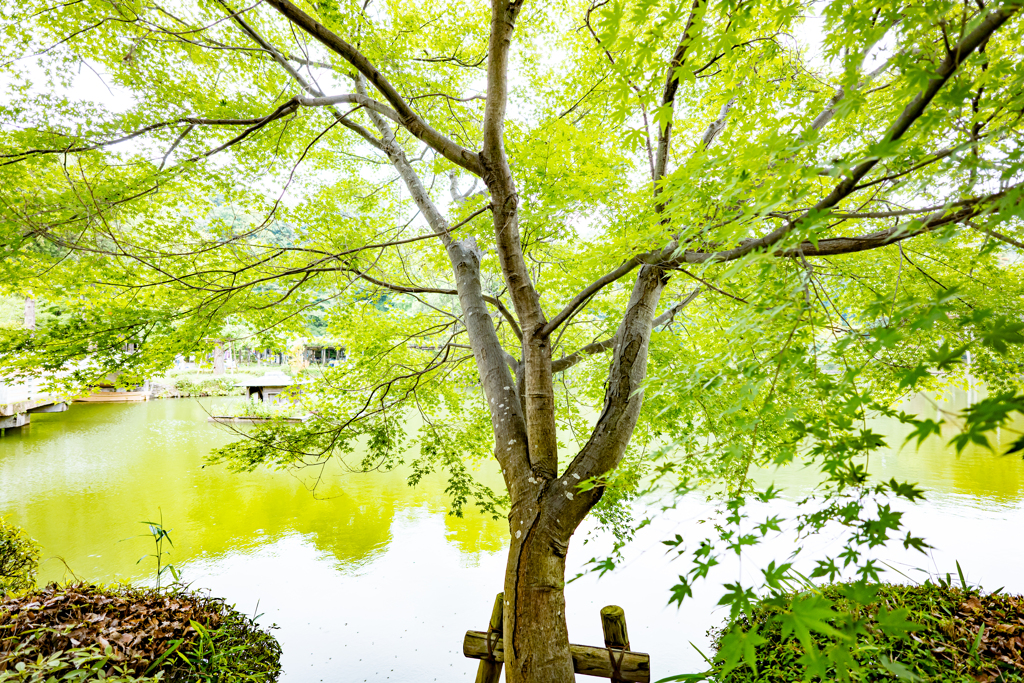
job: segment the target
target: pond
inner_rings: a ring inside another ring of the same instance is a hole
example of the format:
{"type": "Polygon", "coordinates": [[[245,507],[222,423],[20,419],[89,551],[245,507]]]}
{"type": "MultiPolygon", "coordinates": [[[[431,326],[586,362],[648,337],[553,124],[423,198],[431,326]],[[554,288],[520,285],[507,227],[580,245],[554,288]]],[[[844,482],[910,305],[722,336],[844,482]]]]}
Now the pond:
{"type": "MultiPolygon", "coordinates": [[[[183,579],[275,624],[283,649],[284,681],[471,681],[477,664],[461,656],[462,637],[466,629],[485,629],[495,593],[501,590],[507,525],[469,511],[463,519],[448,516],[443,480],[435,476],[410,489],[403,471],[354,475],[332,465],[313,493],[308,476],[285,472],[234,473],[202,462],[209,449],[234,438],[225,427],[206,423],[207,414],[231,399],[174,399],[132,404],[75,404],[67,413],[33,416],[31,425],[0,438],[0,515],[25,529],[44,546],[41,581],[81,578],[104,583],[122,579],[152,584],[153,568],[152,543],[140,521],[162,518],[174,542],[169,560],[181,570],[183,579]]],[[[963,566],[970,582],[1024,593],[1019,536],[1024,520],[1024,461],[975,449],[958,456],[933,439],[918,452],[909,447],[872,458],[872,476],[917,481],[929,492],[926,503],[905,507],[907,524],[936,547],[926,556],[895,547],[880,554],[890,565],[916,580],[963,566]]],[[[698,649],[708,650],[707,630],[722,623],[725,613],[715,606],[717,582],[756,577],[757,557],[727,565],[680,608],[667,605],[668,590],[684,567],[672,563],[660,541],[677,533],[697,543],[707,532],[700,523],[714,512],[714,505],[695,492],[636,536],[623,567],[604,576],[588,575],[567,587],[569,629],[573,643],[601,644],[599,609],[606,604],[620,604],[626,612],[633,649],[651,653],[654,678],[704,669],[698,649]]],[[[773,505],[785,514],[816,482],[806,469],[759,473],[758,480],[775,479],[787,494],[773,505]]],[[[584,544],[580,534],[570,550],[570,575],[608,546],[608,539],[597,533],[584,544]]],[[[894,446],[902,442],[901,424],[877,423],[894,446]]],[[[910,407],[918,411],[936,410],[927,398],[917,397],[910,407]]],[[[826,534],[814,542],[825,553],[837,539],[826,534]]],[[[768,549],[778,557],[787,551],[784,537],[768,549]]]]}

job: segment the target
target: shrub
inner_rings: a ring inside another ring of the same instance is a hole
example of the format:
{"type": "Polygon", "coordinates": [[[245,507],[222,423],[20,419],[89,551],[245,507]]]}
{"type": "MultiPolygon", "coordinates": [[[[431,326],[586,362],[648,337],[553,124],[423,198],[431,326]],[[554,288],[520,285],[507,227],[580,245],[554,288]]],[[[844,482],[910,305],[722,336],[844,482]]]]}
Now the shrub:
{"type": "Polygon", "coordinates": [[[0,597],[34,588],[40,553],[39,545],[25,534],[21,529],[8,523],[0,517],[0,597]]]}
{"type": "MultiPolygon", "coordinates": [[[[766,599],[755,608],[752,618],[741,618],[737,625],[748,634],[755,626],[763,642],[756,646],[757,673],[745,665],[717,676],[719,683],[787,683],[804,680],[854,680],[872,682],[907,680],[931,682],[1010,683],[1024,681],[1024,597],[994,594],[984,595],[975,590],[955,588],[948,581],[937,585],[930,582],[920,586],[837,584],[818,589],[766,599]],[[798,605],[812,605],[816,617],[824,617],[817,626],[803,632],[804,642],[786,631],[785,623],[793,624],[792,616],[801,612],[798,605]],[[808,675],[808,662],[827,662],[825,675],[808,675]]],[[[716,646],[721,648],[725,628],[716,633],[716,646]]]]}
{"type": "Polygon", "coordinates": [[[267,419],[299,417],[302,413],[302,408],[299,404],[286,401],[270,404],[257,399],[251,399],[234,404],[226,411],[228,415],[235,417],[243,417],[267,419]]]}
{"type": "Polygon", "coordinates": [[[85,584],[53,585],[0,603],[0,683],[8,681],[119,680],[206,681],[254,683],[277,680],[281,647],[269,632],[260,628],[254,621],[218,599],[177,587],[164,591],[123,586],[103,587],[85,584]],[[76,673],[92,671],[87,677],[76,673]]]}
{"type": "Polygon", "coordinates": [[[174,389],[182,396],[228,396],[240,394],[242,390],[235,386],[237,380],[232,377],[220,377],[199,379],[192,377],[183,377],[174,381],[174,389]]]}

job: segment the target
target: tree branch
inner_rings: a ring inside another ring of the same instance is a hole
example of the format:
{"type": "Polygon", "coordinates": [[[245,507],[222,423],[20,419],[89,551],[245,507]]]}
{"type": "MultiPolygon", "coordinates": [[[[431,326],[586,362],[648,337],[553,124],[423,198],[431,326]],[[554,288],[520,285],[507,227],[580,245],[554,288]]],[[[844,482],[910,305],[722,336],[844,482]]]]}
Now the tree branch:
{"type": "MultiPolygon", "coordinates": [[[[565,470],[565,483],[574,485],[581,480],[602,476],[616,467],[620,463],[638,419],[643,400],[643,382],[646,375],[649,343],[655,317],[654,313],[667,279],[660,268],[646,265],[639,272],[624,316],[614,337],[614,352],[605,393],[604,407],[589,440],[565,470]]],[[[556,492],[555,502],[574,523],[580,521],[601,496],[603,488],[598,486],[588,491],[570,492],[567,487],[556,492]]]]}
{"type": "MultiPolygon", "coordinates": [[[[239,27],[255,42],[268,52],[284,71],[306,91],[316,97],[321,97],[325,94],[309,83],[289,62],[287,58],[256,31],[237,13],[230,8],[224,0],[217,0],[228,12],[239,27]]],[[[359,135],[377,149],[382,150],[381,142],[362,126],[352,121],[335,107],[331,107],[334,115],[340,123],[359,135]]]]}
{"type": "Polygon", "coordinates": [[[401,125],[402,121],[397,112],[383,104],[364,95],[358,94],[343,94],[339,95],[318,97],[300,97],[296,99],[299,105],[313,107],[328,106],[343,103],[354,103],[383,115],[401,125]]]}
{"type": "MultiPolygon", "coordinates": [[[[341,269],[377,286],[399,293],[414,294],[434,294],[452,296],[458,296],[460,292],[452,288],[435,288],[431,287],[399,285],[381,280],[356,269],[348,268],[341,269]]],[[[482,300],[494,306],[496,310],[504,316],[509,323],[517,337],[521,340],[521,332],[517,323],[508,310],[498,298],[486,294],[482,296],[482,300]]]]}
{"type": "Polygon", "coordinates": [[[701,141],[704,149],[708,149],[727,124],[729,114],[736,101],[736,97],[733,97],[722,106],[718,118],[710,124],[703,135],[701,141]]]}
{"type": "MultiPolygon", "coordinates": [[[[988,40],[990,36],[1011,18],[1020,8],[1020,4],[995,10],[988,14],[973,31],[962,39],[939,66],[923,91],[916,96],[905,108],[883,137],[882,142],[895,142],[901,139],[914,123],[920,117],[939,91],[964,61],[988,40]]],[[[850,175],[837,185],[832,193],[815,205],[815,209],[831,208],[853,191],[861,179],[879,162],[878,158],[866,160],[853,169],[850,175]]]]}
{"type": "MultiPolygon", "coordinates": [[[[553,374],[560,373],[576,365],[586,357],[612,349],[615,344],[615,336],[603,340],[590,343],[570,354],[552,361],[553,374]]],[[[652,327],[656,329],[671,324],[676,314],[701,294],[701,287],[697,286],[691,293],[653,320],[652,327]]]]}
{"type": "Polygon", "coordinates": [[[775,252],[776,256],[793,258],[819,256],[828,256],[860,252],[882,247],[924,234],[946,225],[966,222],[972,218],[985,213],[986,208],[982,206],[971,206],[952,213],[941,210],[921,220],[918,228],[912,230],[905,224],[900,224],[891,228],[862,236],[819,239],[816,246],[808,241],[795,247],[775,252]]]}
{"type": "Polygon", "coordinates": [[[523,333],[523,369],[529,466],[514,469],[515,489],[519,490],[531,480],[551,480],[557,472],[557,432],[551,364],[551,347],[548,337],[539,333],[546,321],[537,292],[524,259],[519,229],[518,194],[505,151],[503,137],[508,94],[508,64],[512,38],[523,0],[492,0],[487,73],[487,98],[484,110],[483,143],[480,159],[484,169],[483,179],[491,195],[494,212],[494,225],[497,254],[510,296],[523,333]]]}
{"type": "MultiPolygon", "coordinates": [[[[674,100],[679,84],[678,71],[685,63],[687,49],[692,42],[691,32],[696,22],[696,16],[702,0],[694,0],[682,37],[669,64],[665,87],[662,98],[662,106],[674,108],[674,100]]],[[[666,173],[670,147],[672,126],[672,118],[670,115],[659,135],[653,181],[655,185],[655,193],[660,192],[657,183],[666,173]]]]}
{"type": "Polygon", "coordinates": [[[322,62],[309,60],[301,56],[290,53],[286,56],[289,61],[292,61],[304,66],[318,67],[335,71],[339,71],[338,67],[328,62],[322,62]]]}
{"type": "MultiPolygon", "coordinates": [[[[521,469],[523,463],[528,462],[526,420],[521,408],[520,393],[506,361],[506,355],[486,307],[491,302],[508,320],[514,332],[521,329],[498,299],[484,296],[480,274],[480,253],[472,237],[457,241],[451,239],[448,222],[436,207],[383,116],[372,110],[366,111],[383,138],[383,148],[392,164],[398,171],[418,208],[444,245],[456,279],[456,289],[444,292],[458,296],[484,394],[487,400],[496,441],[495,456],[502,466],[509,492],[520,484],[513,480],[513,472],[521,469]]],[[[357,91],[365,96],[365,87],[361,74],[357,74],[355,80],[357,91]]]]}
{"type": "MultiPolygon", "coordinates": [[[[972,32],[963,37],[953,50],[939,66],[923,91],[916,96],[890,126],[881,142],[897,142],[906,133],[961,64],[1021,8],[1017,5],[991,11],[972,32]]],[[[684,254],[684,262],[695,263],[713,261],[717,262],[734,260],[758,249],[768,248],[780,241],[802,223],[803,219],[786,223],[763,237],[745,241],[735,248],[715,253],[691,252],[684,254]]],[[[833,207],[857,189],[859,181],[880,161],[877,157],[860,162],[833,190],[830,194],[819,201],[804,215],[815,214],[833,207]]]]}
{"type": "MultiPolygon", "coordinates": [[[[812,130],[820,130],[826,126],[835,116],[837,105],[846,97],[847,93],[846,88],[841,86],[835,90],[834,96],[830,99],[829,104],[814,120],[811,125],[812,130]]],[[[887,70],[892,64],[893,58],[891,57],[879,67],[865,76],[856,84],[855,89],[860,89],[869,84],[876,78],[887,70]]]]}
{"type": "Polygon", "coordinates": [[[1019,249],[1024,250],[1024,243],[988,227],[980,225],[971,221],[967,221],[966,223],[969,227],[992,237],[1007,244],[1014,246],[1019,249]]]}
{"type": "Polygon", "coordinates": [[[600,277],[580,291],[573,299],[540,330],[539,335],[548,336],[562,324],[581,306],[604,287],[626,275],[642,263],[641,258],[636,256],[629,259],[612,271],[600,277]]]}
{"type": "Polygon", "coordinates": [[[402,126],[419,139],[454,163],[477,175],[482,175],[483,171],[478,155],[462,147],[433,128],[418,116],[385,76],[357,49],[314,19],[288,0],[266,0],[267,4],[276,9],[287,19],[304,30],[321,43],[351,64],[380,92],[397,113],[402,126]]]}

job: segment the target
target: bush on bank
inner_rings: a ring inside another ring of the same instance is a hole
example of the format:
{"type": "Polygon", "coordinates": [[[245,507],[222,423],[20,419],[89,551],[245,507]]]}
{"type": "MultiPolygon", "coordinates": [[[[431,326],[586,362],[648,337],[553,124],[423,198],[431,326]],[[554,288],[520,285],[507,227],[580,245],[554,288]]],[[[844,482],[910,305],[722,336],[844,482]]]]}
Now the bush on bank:
{"type": "Polygon", "coordinates": [[[238,379],[231,376],[222,376],[207,378],[185,377],[176,379],[173,386],[178,395],[183,397],[226,396],[240,395],[244,393],[242,389],[236,386],[238,379]]]}
{"type": "Polygon", "coordinates": [[[0,517],[0,598],[10,594],[30,589],[35,586],[35,577],[38,567],[40,549],[38,544],[30,538],[18,527],[9,524],[0,517]]]}
{"type": "Polygon", "coordinates": [[[0,602],[0,683],[103,680],[117,683],[214,681],[248,683],[275,681],[279,675],[281,647],[275,638],[249,618],[221,600],[179,588],[164,590],[119,586],[102,587],[88,584],[50,585],[0,602]]]}
{"type": "MultiPolygon", "coordinates": [[[[756,628],[757,635],[765,640],[755,647],[757,671],[745,665],[714,677],[721,683],[790,683],[803,680],[916,681],[923,683],[1014,683],[1024,681],[1024,597],[993,593],[986,595],[969,588],[955,588],[948,582],[913,586],[886,584],[869,585],[839,584],[765,600],[758,605],[751,619],[742,618],[738,624],[747,634],[756,628]],[[780,616],[797,614],[794,604],[812,605],[820,627],[807,629],[802,642],[780,616]],[[819,662],[828,661],[827,670],[814,673],[806,666],[814,660],[813,652],[830,656],[817,658],[819,662]]],[[[715,646],[720,651],[724,629],[716,633],[715,646]]]]}

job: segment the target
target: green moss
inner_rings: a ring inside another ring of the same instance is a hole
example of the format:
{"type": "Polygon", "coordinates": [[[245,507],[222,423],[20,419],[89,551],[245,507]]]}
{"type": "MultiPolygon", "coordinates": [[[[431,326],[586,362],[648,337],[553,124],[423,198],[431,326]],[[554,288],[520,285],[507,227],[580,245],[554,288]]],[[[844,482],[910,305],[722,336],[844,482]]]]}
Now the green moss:
{"type": "MultiPolygon", "coordinates": [[[[1024,597],[997,594],[982,595],[978,591],[928,583],[918,586],[883,584],[857,587],[851,584],[833,584],[813,591],[779,596],[760,602],[751,618],[741,618],[736,625],[747,634],[754,628],[765,641],[756,647],[757,673],[744,664],[716,678],[720,683],[789,683],[802,680],[842,680],[869,681],[917,680],[923,682],[1014,683],[1024,681],[1024,597]],[[826,606],[835,616],[823,620],[824,629],[811,629],[803,643],[791,633],[783,635],[795,604],[811,599],[819,607],[826,606]],[[826,661],[825,675],[809,675],[807,665],[813,657],[815,651],[826,661]],[[860,602],[851,599],[858,591],[874,597],[860,602]],[[806,645],[811,645],[812,658],[808,658],[806,645]]],[[[720,656],[725,628],[714,634],[720,656]]]]}

